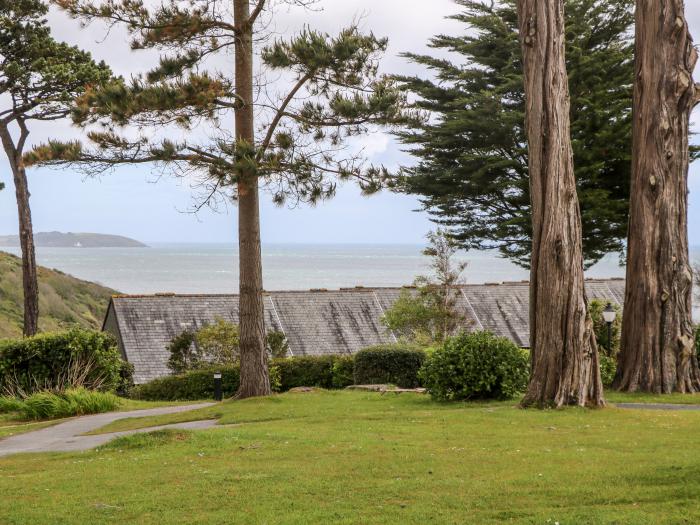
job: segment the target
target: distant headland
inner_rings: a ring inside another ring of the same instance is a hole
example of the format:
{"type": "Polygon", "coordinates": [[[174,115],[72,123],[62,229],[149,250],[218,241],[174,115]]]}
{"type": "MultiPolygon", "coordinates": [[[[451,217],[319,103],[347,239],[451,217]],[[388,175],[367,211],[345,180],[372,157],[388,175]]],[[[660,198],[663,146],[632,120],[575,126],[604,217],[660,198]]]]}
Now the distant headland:
{"type": "MultiPolygon", "coordinates": [[[[148,246],[138,241],[124,236],[93,233],[83,233],[41,232],[34,235],[35,243],[37,247],[67,247],[84,248],[143,247],[148,246]]],[[[0,246],[11,247],[15,247],[19,246],[19,237],[15,235],[0,236],[0,246]]]]}

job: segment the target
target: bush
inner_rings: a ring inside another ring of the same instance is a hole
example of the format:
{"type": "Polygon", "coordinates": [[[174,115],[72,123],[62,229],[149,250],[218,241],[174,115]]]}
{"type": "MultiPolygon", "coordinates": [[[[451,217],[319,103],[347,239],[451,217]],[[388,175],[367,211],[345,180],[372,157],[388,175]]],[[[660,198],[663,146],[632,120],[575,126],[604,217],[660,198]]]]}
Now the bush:
{"type": "Polygon", "coordinates": [[[498,337],[488,332],[461,333],[449,339],[428,358],[420,373],[420,377],[433,398],[440,400],[508,399],[523,391],[527,386],[529,371],[529,362],[527,352],[521,349],[507,338],[498,337]]]}
{"type": "Polygon", "coordinates": [[[406,388],[414,388],[420,385],[418,373],[425,360],[425,352],[419,347],[398,343],[375,346],[360,350],[355,356],[354,371],[354,384],[393,384],[406,388]]]}
{"type": "Polygon", "coordinates": [[[107,412],[116,410],[122,402],[115,394],[88,390],[83,388],[77,388],[58,393],[47,391],[36,392],[22,401],[18,411],[23,419],[51,419],[107,412]]]}
{"type": "Polygon", "coordinates": [[[600,361],[600,367],[601,379],[604,387],[608,387],[612,386],[616,373],[617,365],[616,358],[609,357],[601,353],[599,357],[600,361]]]}
{"type": "Polygon", "coordinates": [[[238,389],[239,383],[239,366],[232,366],[201,369],[178,375],[169,376],[157,379],[145,384],[135,386],[132,390],[132,398],[156,401],[181,401],[205,399],[212,399],[214,395],[214,380],[213,375],[215,371],[222,372],[222,389],[224,397],[232,397],[238,389]]]}
{"type": "Polygon", "coordinates": [[[123,362],[115,341],[111,335],[101,332],[75,328],[66,332],[44,334],[23,339],[0,341],[0,390],[21,396],[44,390],[61,391],[76,387],[108,391],[116,389],[120,382],[120,372],[123,362]]]}
{"type": "Polygon", "coordinates": [[[336,357],[330,356],[308,356],[274,360],[274,364],[280,369],[281,391],[286,391],[292,388],[304,386],[324,388],[328,389],[333,388],[333,368],[336,357]]]}
{"type": "Polygon", "coordinates": [[[354,356],[336,356],[333,364],[332,377],[333,375],[332,384],[332,388],[341,389],[354,384],[354,356]]]}

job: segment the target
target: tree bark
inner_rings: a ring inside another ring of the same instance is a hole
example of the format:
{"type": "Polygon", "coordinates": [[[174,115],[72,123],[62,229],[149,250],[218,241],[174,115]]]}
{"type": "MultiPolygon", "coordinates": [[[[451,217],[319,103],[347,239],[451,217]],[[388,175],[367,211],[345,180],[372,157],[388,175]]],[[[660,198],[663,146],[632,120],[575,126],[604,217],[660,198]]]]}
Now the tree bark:
{"type": "Polygon", "coordinates": [[[615,386],[621,390],[663,393],[700,391],[700,373],[694,349],[692,322],[692,271],[689,263],[687,209],[689,153],[689,121],[692,108],[697,104],[699,91],[692,77],[697,58],[685,17],[683,0],[638,0],[636,8],[636,68],[634,96],[633,153],[626,283],[622,336],[615,386]]]}
{"type": "MultiPolygon", "coordinates": [[[[250,168],[238,173],[239,259],[239,282],[240,374],[240,385],[236,397],[245,398],[271,394],[265,341],[263,290],[259,210],[259,191],[256,173],[250,168]]],[[[253,162],[254,156],[253,59],[253,29],[250,17],[249,0],[234,0],[234,22],[239,32],[235,48],[235,81],[237,94],[240,98],[241,106],[235,110],[236,141],[238,149],[253,162]]]]}
{"type": "Polygon", "coordinates": [[[23,122],[20,122],[20,137],[16,146],[6,125],[0,125],[0,137],[6,154],[8,158],[14,181],[18,213],[19,235],[22,257],[24,309],[24,321],[23,332],[24,336],[34,336],[38,330],[39,308],[39,297],[37,271],[31,211],[29,200],[30,196],[24,164],[22,158],[23,146],[29,133],[23,122]]]}
{"type": "Polygon", "coordinates": [[[531,378],[522,406],[561,407],[566,405],[604,406],[602,383],[600,377],[597,346],[588,310],[584,286],[581,222],[573,165],[573,155],[570,137],[570,106],[565,57],[563,0],[518,0],[519,29],[523,54],[530,178],[533,230],[530,293],[531,378]]]}

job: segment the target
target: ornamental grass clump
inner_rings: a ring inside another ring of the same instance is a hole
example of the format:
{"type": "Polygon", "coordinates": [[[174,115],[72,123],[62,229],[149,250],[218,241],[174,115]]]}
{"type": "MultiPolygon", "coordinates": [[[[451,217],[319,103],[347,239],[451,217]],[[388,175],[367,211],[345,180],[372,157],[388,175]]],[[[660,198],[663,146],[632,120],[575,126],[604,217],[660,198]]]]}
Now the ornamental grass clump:
{"type": "Polygon", "coordinates": [[[43,391],[35,393],[23,400],[18,410],[20,417],[35,420],[60,418],[108,412],[118,409],[122,402],[120,398],[110,393],[89,390],[82,388],[77,388],[59,392],[43,391]]]}
{"type": "Polygon", "coordinates": [[[528,354],[506,338],[497,337],[489,332],[462,333],[462,334],[448,339],[428,357],[418,376],[435,400],[447,401],[486,399],[509,399],[524,391],[527,385],[529,370],[528,354]]]}

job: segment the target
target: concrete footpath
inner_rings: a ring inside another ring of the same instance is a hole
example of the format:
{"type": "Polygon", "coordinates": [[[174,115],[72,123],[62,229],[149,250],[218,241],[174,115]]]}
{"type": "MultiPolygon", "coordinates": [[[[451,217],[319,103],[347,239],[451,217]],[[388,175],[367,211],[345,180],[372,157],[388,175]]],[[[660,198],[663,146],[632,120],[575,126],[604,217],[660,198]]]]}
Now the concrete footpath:
{"type": "Polygon", "coordinates": [[[62,423],[39,430],[5,438],[0,440],[0,457],[18,453],[78,451],[91,449],[100,446],[116,437],[168,428],[179,429],[200,429],[213,427],[217,420],[195,421],[99,435],[83,436],[82,434],[95,430],[115,421],[126,418],[164,415],[178,413],[211,406],[215,403],[198,404],[139,410],[124,412],[113,412],[73,418],[62,423]]]}

